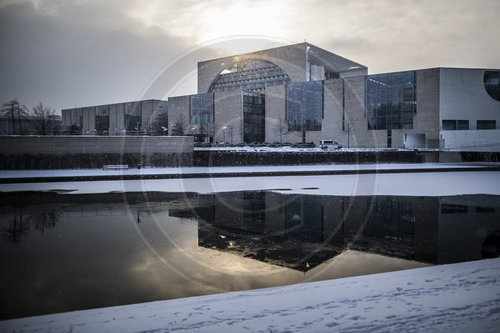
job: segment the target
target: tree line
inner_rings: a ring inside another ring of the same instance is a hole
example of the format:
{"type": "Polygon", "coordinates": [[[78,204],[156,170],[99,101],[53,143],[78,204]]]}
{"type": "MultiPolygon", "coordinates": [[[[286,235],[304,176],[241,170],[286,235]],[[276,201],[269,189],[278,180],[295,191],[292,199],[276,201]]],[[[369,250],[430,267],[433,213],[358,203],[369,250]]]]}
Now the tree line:
{"type": "Polygon", "coordinates": [[[24,134],[47,135],[52,135],[59,134],[61,130],[61,122],[60,117],[56,116],[54,109],[45,106],[40,102],[30,110],[24,105],[20,103],[16,98],[3,104],[0,112],[7,121],[5,128],[5,134],[26,135],[24,134]]]}

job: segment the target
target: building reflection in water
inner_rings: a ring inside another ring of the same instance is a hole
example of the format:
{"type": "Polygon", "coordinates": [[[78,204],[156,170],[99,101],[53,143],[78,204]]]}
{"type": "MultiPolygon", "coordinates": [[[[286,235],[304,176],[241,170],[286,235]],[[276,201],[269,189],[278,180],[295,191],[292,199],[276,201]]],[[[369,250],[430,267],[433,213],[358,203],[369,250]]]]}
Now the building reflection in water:
{"type": "MultiPolygon", "coordinates": [[[[345,250],[350,249],[428,263],[440,264],[458,262],[498,256],[500,247],[500,201],[497,196],[480,195],[445,197],[411,197],[389,196],[354,197],[297,195],[288,195],[271,192],[232,192],[204,196],[200,207],[194,208],[190,212],[199,219],[198,236],[198,246],[236,253],[243,256],[302,271],[306,271],[336,256],[345,250]]],[[[171,215],[187,216],[186,210],[170,210],[171,215]]]]}

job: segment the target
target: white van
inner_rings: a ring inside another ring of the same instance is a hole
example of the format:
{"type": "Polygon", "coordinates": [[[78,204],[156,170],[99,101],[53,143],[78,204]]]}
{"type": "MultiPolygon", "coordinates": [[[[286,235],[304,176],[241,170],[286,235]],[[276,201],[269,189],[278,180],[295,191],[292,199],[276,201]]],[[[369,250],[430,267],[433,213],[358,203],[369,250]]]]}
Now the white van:
{"type": "Polygon", "coordinates": [[[319,145],[321,149],[325,150],[330,149],[341,149],[342,147],[342,145],[338,142],[335,140],[321,140],[319,145]]]}

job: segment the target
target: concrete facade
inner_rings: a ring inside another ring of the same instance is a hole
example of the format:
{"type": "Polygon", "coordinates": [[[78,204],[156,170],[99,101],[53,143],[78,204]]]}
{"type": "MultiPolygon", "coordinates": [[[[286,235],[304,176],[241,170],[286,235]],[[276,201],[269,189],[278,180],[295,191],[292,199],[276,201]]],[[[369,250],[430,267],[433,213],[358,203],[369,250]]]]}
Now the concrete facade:
{"type": "MultiPolygon", "coordinates": [[[[209,111],[210,120],[201,124],[199,101],[193,99],[195,111],[191,120],[191,96],[198,95],[170,97],[168,101],[168,131],[173,136],[174,127],[182,123],[182,134],[198,136],[197,140],[211,142],[226,141],[234,144],[244,142],[245,124],[259,123],[256,114],[249,116],[248,101],[243,95],[260,93],[265,99],[264,137],[266,142],[312,142],[318,145],[321,140],[338,140],[345,148],[405,148],[412,149],[429,148],[434,149],[492,151],[499,149],[500,101],[486,91],[487,72],[500,73],[499,69],[434,68],[400,72],[367,75],[367,67],[307,43],[286,46],[204,61],[198,63],[198,94],[213,94],[213,110],[209,111]],[[295,89],[315,95],[305,103],[306,97],[299,103],[287,95],[287,90],[293,97],[295,89]],[[317,110],[319,89],[315,82],[321,82],[323,86],[321,120],[317,110]],[[308,130],[303,133],[301,128],[305,123],[308,130]],[[306,106],[294,108],[298,104],[306,106]],[[456,128],[451,127],[456,121],[456,128]]],[[[125,103],[110,105],[110,135],[119,135],[126,130],[125,103]]],[[[91,132],[96,121],[96,107],[84,107],[83,111],[81,135],[91,132]]],[[[141,101],[141,124],[147,124],[154,116],[154,100],[141,101]]],[[[74,119],[66,116],[63,109],[63,125],[69,126],[74,119]]],[[[251,112],[261,112],[250,106],[251,112]]],[[[487,86],[497,84],[492,80],[487,86]]],[[[250,125],[246,130],[255,131],[250,125]]],[[[263,137],[258,132],[258,141],[263,137]]]]}
{"type": "Polygon", "coordinates": [[[242,91],[230,91],[228,92],[216,92],[214,98],[214,116],[213,133],[214,141],[223,141],[233,143],[238,143],[243,141],[243,113],[242,109],[243,101],[243,95],[242,91]]]}

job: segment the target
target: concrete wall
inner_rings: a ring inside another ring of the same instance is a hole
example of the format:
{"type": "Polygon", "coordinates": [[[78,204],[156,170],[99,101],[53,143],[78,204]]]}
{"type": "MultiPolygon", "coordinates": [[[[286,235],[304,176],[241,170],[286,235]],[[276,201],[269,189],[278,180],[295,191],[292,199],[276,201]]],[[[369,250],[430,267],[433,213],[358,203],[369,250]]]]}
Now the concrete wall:
{"type": "MultiPolygon", "coordinates": [[[[350,77],[344,79],[345,118],[344,125],[344,130],[350,132],[349,139],[349,146],[361,148],[368,147],[387,147],[387,130],[368,130],[368,125],[365,111],[366,99],[366,78],[362,76],[360,77],[350,77]]],[[[347,147],[347,143],[345,143],[343,147],[347,147]]]]}
{"type": "Polygon", "coordinates": [[[442,120],[469,120],[469,130],[451,131],[445,131],[441,130],[440,135],[441,139],[444,139],[443,148],[451,150],[476,151],[483,151],[487,152],[500,151],[500,131],[498,130],[477,130],[477,120],[495,120],[497,125],[497,129],[500,123],[500,102],[495,100],[489,96],[485,89],[483,80],[485,70],[479,69],[466,69],[440,68],[440,75],[439,128],[442,128],[442,120]]]}
{"type": "Polygon", "coordinates": [[[412,135],[423,134],[425,137],[425,144],[419,148],[431,147],[433,144],[438,145],[439,135],[439,109],[440,89],[439,68],[429,69],[416,71],[416,100],[417,106],[416,113],[413,119],[413,129],[406,129],[392,130],[392,147],[397,148],[405,148],[404,138],[406,134],[412,135]]]}
{"type": "Polygon", "coordinates": [[[454,131],[441,131],[441,136],[444,141],[444,145],[443,149],[447,150],[462,151],[473,151],[496,152],[500,152],[500,130],[458,130],[454,131]]]}
{"type": "Polygon", "coordinates": [[[141,119],[143,126],[151,126],[153,119],[153,101],[151,100],[141,101],[142,118],[141,119]]]}
{"type": "Polygon", "coordinates": [[[229,91],[225,92],[216,92],[214,95],[214,127],[215,131],[214,142],[222,141],[231,142],[234,144],[243,142],[243,96],[242,91],[229,91]]]}
{"type": "Polygon", "coordinates": [[[162,166],[192,165],[193,155],[193,137],[138,136],[10,136],[0,137],[0,168],[9,169],[53,169],[76,168],[100,168],[105,164],[123,164],[136,165],[140,163],[145,165],[162,166]]]}
{"type": "Polygon", "coordinates": [[[322,120],[322,131],[312,131],[306,132],[306,142],[310,142],[313,141],[316,145],[321,140],[333,139],[338,141],[347,147],[347,134],[342,130],[343,104],[342,99],[343,79],[332,79],[324,81],[324,117],[322,120]]]}
{"type": "Polygon", "coordinates": [[[488,95],[483,82],[485,69],[467,69],[441,68],[440,71],[440,127],[443,120],[469,120],[469,130],[475,130],[477,120],[496,120],[497,126],[500,124],[500,102],[495,100],[488,95]]]}
{"type": "MultiPolygon", "coordinates": [[[[283,84],[278,86],[266,87],[265,94],[265,142],[290,142],[290,135],[288,132],[288,128],[285,111],[286,110],[285,91],[286,88],[283,84]]],[[[296,142],[299,138],[295,138],[292,142],[296,142]]]]}
{"type": "Polygon", "coordinates": [[[125,136],[119,137],[97,136],[0,136],[0,154],[9,155],[15,155],[30,154],[34,155],[43,154],[52,154],[57,155],[87,153],[140,153],[144,154],[161,153],[192,153],[193,149],[193,137],[187,137],[145,136],[125,136]]]}

